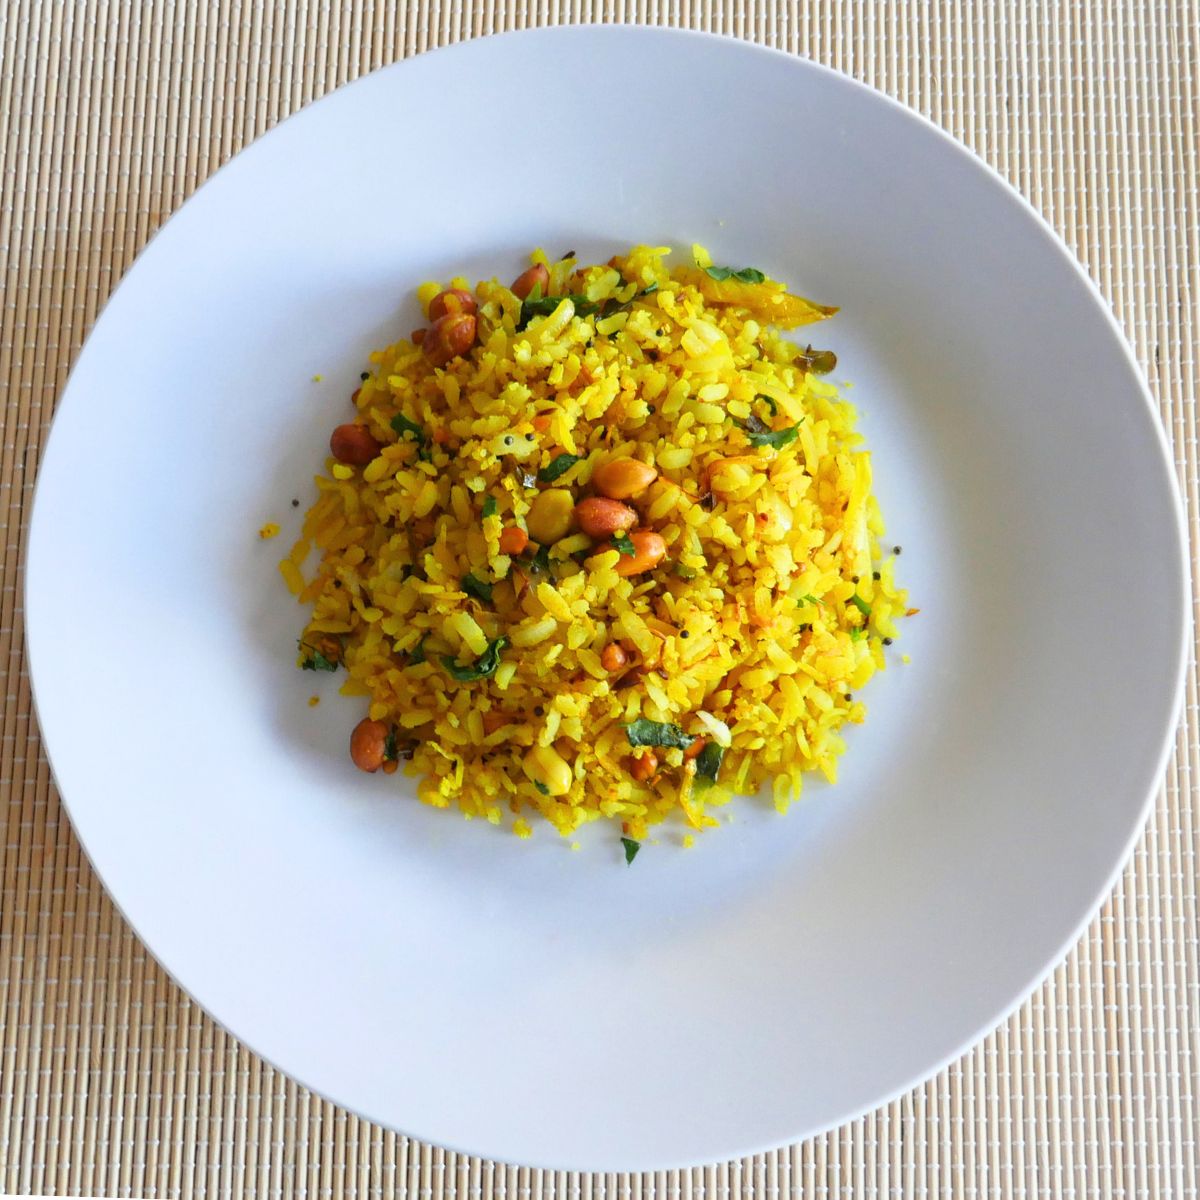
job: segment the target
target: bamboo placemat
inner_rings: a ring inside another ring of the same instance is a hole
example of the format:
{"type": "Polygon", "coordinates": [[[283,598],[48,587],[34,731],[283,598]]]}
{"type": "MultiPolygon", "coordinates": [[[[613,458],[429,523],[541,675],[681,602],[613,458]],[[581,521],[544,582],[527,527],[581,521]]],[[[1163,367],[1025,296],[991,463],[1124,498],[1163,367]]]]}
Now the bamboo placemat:
{"type": "Polygon", "coordinates": [[[1189,672],[1185,721],[1151,821],[1117,890],[1069,958],[1012,1019],[938,1078],[862,1120],[797,1147],[723,1166],[645,1176],[581,1176],[502,1167],[440,1151],[378,1129],[312,1096],[241,1048],[167,980],[118,916],[81,855],[51,784],[31,710],[22,639],[22,550],[40,445],[70,365],[102,302],[151,234],[216,167],[279,119],[350,78],[435,45],[523,25],[599,20],[688,25],[768,43],[844,70],[925,113],[998,167],[1064,235],[1112,303],[1148,376],[1170,436],[1194,536],[1199,525],[1195,342],[1200,325],[1199,9],[1187,0],[1039,4],[1036,0],[779,0],[772,2],[576,0],[415,0],[406,7],[366,0],[171,4],[6,0],[0,6],[0,382],[4,395],[0,443],[0,657],[6,681],[0,728],[0,1191],[114,1196],[404,1194],[423,1200],[483,1195],[538,1200],[810,1196],[1196,1195],[1200,1152],[1200,958],[1197,674],[1189,672]]]}

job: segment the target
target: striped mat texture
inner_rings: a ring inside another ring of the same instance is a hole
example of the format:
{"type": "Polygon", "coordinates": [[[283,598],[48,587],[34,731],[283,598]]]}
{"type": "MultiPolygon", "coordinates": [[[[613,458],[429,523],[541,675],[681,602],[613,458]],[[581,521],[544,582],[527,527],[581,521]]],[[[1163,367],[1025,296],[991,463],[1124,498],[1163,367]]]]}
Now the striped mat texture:
{"type": "Polygon", "coordinates": [[[1007,1023],[934,1080],[863,1119],[798,1146],[720,1166],[642,1176],[551,1174],[464,1158],[377,1128],[311,1095],[240,1047],[169,981],[119,917],[82,856],[54,791],[33,718],[22,634],[22,556],[39,451],[70,366],[107,295],[159,225],[230,155],[299,107],[373,68],[457,40],[524,26],[605,20],[688,26],[765,43],[836,67],[914,107],[974,149],[1025,194],[1073,248],[1114,308],[1148,377],[1170,438],[1194,536],[1200,519],[1196,410],[1200,232],[1200,8],[1190,0],[727,0],[457,0],[162,3],[93,0],[1,0],[0,22],[0,671],[0,1193],[112,1196],[314,1196],[506,1197],[516,1200],[713,1200],[807,1196],[1196,1196],[1200,1150],[1200,832],[1197,679],[1189,672],[1184,722],[1150,822],[1114,894],[1067,960],[1007,1023]]]}

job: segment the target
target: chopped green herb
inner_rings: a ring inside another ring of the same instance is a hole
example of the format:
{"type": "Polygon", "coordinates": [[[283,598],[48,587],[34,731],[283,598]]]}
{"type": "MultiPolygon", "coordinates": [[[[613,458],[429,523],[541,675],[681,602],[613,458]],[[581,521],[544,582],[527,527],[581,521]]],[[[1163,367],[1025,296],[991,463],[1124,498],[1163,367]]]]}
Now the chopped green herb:
{"type": "Polygon", "coordinates": [[[626,864],[631,865],[641,848],[641,843],[633,839],[623,836],[620,840],[624,850],[626,864]]]}
{"type": "Polygon", "coordinates": [[[627,532],[622,531],[615,534],[612,539],[613,544],[621,554],[632,557],[636,557],[636,550],[632,541],[627,532]]]}
{"type": "Polygon", "coordinates": [[[849,629],[849,635],[852,641],[856,642],[861,640],[866,636],[867,632],[864,628],[858,627],[853,627],[849,629]]]}
{"type": "Polygon", "coordinates": [[[649,295],[657,291],[658,286],[655,282],[641,291],[634,294],[628,301],[620,302],[611,297],[600,303],[598,316],[603,317],[608,317],[620,312],[629,311],[635,301],[649,295]]]}
{"type": "Polygon", "coordinates": [[[583,317],[598,315],[603,317],[628,309],[635,299],[655,293],[658,287],[657,283],[650,285],[628,301],[621,304],[611,297],[601,301],[592,301],[582,294],[574,293],[564,296],[553,296],[541,297],[537,288],[522,303],[518,328],[523,329],[534,316],[546,316],[552,314],[565,298],[571,300],[576,316],[583,317]]]}
{"type": "Polygon", "coordinates": [[[695,783],[702,787],[710,786],[715,783],[724,758],[725,748],[710,740],[696,758],[696,772],[695,783]]]}
{"type": "Polygon", "coordinates": [[[697,576],[698,572],[693,568],[677,562],[674,567],[674,571],[677,577],[686,580],[694,580],[697,576]]]}
{"type": "Polygon", "coordinates": [[[747,428],[747,436],[751,446],[769,446],[775,449],[779,449],[795,441],[798,436],[799,424],[776,431],[754,432],[747,428]]]}
{"type": "Polygon", "coordinates": [[[394,728],[390,728],[385,738],[384,751],[384,755],[385,761],[391,761],[397,759],[398,752],[396,736],[394,728]]]}
{"type": "Polygon", "coordinates": [[[871,615],[871,606],[856,593],[849,598],[849,602],[855,606],[864,616],[869,619],[871,615]]]}
{"type": "Polygon", "coordinates": [[[493,585],[477,578],[471,572],[462,577],[460,584],[461,588],[467,595],[479,600],[483,603],[492,604],[493,585]]]}
{"type": "Polygon", "coordinates": [[[737,270],[727,267],[710,267],[705,270],[710,277],[719,282],[732,278],[745,283],[760,284],[764,282],[767,277],[760,270],[748,267],[737,270]]]}
{"type": "Polygon", "coordinates": [[[337,670],[338,664],[336,660],[329,659],[316,648],[300,643],[300,649],[309,651],[308,655],[303,659],[300,665],[302,670],[333,672],[337,670]]]}
{"type": "Polygon", "coordinates": [[[804,595],[799,598],[799,603],[804,604],[811,604],[820,607],[824,607],[824,601],[810,593],[804,595]]]}
{"type": "Polygon", "coordinates": [[[534,785],[538,792],[546,796],[550,795],[549,788],[543,783],[534,780],[534,785]]]}
{"type": "Polygon", "coordinates": [[[590,301],[583,294],[571,294],[564,296],[540,296],[540,285],[522,302],[518,328],[522,329],[536,316],[547,316],[553,313],[564,300],[570,299],[578,316],[585,316],[595,314],[601,307],[599,303],[590,301]]]}
{"type": "Polygon", "coordinates": [[[500,637],[489,642],[485,651],[472,664],[465,666],[459,665],[452,656],[442,656],[442,663],[446,670],[458,682],[469,682],[491,677],[496,671],[500,662],[500,653],[510,643],[506,637],[500,637]]]}
{"type": "Polygon", "coordinates": [[[494,496],[488,495],[484,501],[482,509],[482,515],[484,519],[494,517],[498,511],[498,504],[494,496]]]}
{"type": "Polygon", "coordinates": [[[562,453],[557,456],[544,468],[537,472],[537,481],[544,483],[554,482],[575,465],[582,460],[582,456],[566,453],[562,453]]]}
{"type": "Polygon", "coordinates": [[[426,435],[421,426],[407,418],[401,413],[393,417],[390,423],[391,428],[402,438],[409,434],[419,447],[424,448],[426,441],[426,435]]]}
{"type": "Polygon", "coordinates": [[[408,665],[417,665],[426,662],[425,644],[429,635],[425,634],[421,638],[417,644],[409,654],[408,665]]]}
{"type": "Polygon", "coordinates": [[[678,725],[653,721],[646,718],[639,718],[624,727],[628,743],[632,747],[657,747],[676,748],[685,750],[695,741],[694,737],[685,733],[678,725]]]}

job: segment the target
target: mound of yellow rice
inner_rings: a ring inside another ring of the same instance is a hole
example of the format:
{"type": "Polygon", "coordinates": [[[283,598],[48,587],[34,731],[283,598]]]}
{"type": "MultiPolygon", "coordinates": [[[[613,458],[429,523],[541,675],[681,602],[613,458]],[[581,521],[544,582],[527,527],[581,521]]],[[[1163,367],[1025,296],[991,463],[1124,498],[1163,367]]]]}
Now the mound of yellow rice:
{"type": "MultiPolygon", "coordinates": [[[[717,825],[713,807],[768,786],[781,813],[800,793],[805,771],[835,780],[844,724],[865,720],[858,694],[884,661],[907,601],[879,544],[883,529],[854,409],[817,370],[832,360],[779,335],[832,314],[752,270],[716,269],[700,246],[686,265],[667,267],[665,248],[640,247],[594,267],[532,255],[549,269],[548,298],[529,306],[495,280],[475,285],[479,333],[470,353],[435,368],[411,339],[378,351],[355,399],[358,416],[382,448],[364,467],[328,460],[298,542],[280,566],[285,582],[312,614],[300,638],[301,665],[345,669],[344,695],[365,698],[364,713],[389,726],[388,755],[418,777],[420,800],[529,834],[538,814],[565,835],[600,817],[616,819],[631,840],[673,815],[694,831],[717,825]],[[502,530],[524,525],[532,501],[549,486],[585,499],[596,467],[621,456],[651,464],[659,477],[635,503],[641,527],[661,533],[668,554],[653,571],[618,575],[619,547],[576,532],[513,557],[499,550],[502,530]],[[567,791],[550,795],[535,765],[548,755],[570,773],[567,791]],[[630,772],[647,736],[658,764],[653,778],[639,783],[630,772]],[[628,666],[606,671],[601,655],[611,640],[624,648],[628,666]]],[[[443,285],[427,282],[417,293],[425,308],[443,285]]]]}

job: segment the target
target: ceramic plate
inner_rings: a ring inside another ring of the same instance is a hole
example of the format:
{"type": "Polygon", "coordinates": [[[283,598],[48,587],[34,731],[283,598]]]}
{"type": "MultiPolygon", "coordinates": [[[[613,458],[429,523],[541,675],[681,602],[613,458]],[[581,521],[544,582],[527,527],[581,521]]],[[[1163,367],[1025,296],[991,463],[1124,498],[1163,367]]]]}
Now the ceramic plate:
{"type": "Polygon", "coordinates": [[[72,374],[43,463],[27,555],[28,632],[38,709],[56,778],[84,847],[121,909],[166,969],[224,1026],[287,1073],[367,1117],[425,1140],[510,1161],[567,1168],[656,1169],[750,1153],[831,1127],[914,1085],[991,1029],[1065,952],[1106,892],[1139,830],[1163,769],[1181,690],[1186,591],[1179,501],[1156,412],[1107,306],[1051,231],[994,173],[932,126],[868,88],[794,57],[700,35],[617,27],[550,30],[472,42],[385,69],[314,104],[258,141],[210,180],[153,241],[108,304],[72,374]],[[589,828],[577,852],[543,826],[530,841],[420,805],[402,777],[362,776],[346,760],[347,733],[362,708],[294,665],[301,615],[275,570],[310,496],[331,426],[344,420],[367,352],[419,324],[412,289],[428,277],[516,275],[534,245],[603,259],[635,242],[708,246],[718,261],[757,266],[843,311],[821,330],[859,407],[902,580],[919,608],[886,672],[867,688],[868,724],[853,731],[837,787],[813,787],[787,817],[747,800],[690,852],[666,835],[626,868],[613,829],[589,828]],[[274,543],[256,537],[270,518],[286,526],[274,543]]]}

